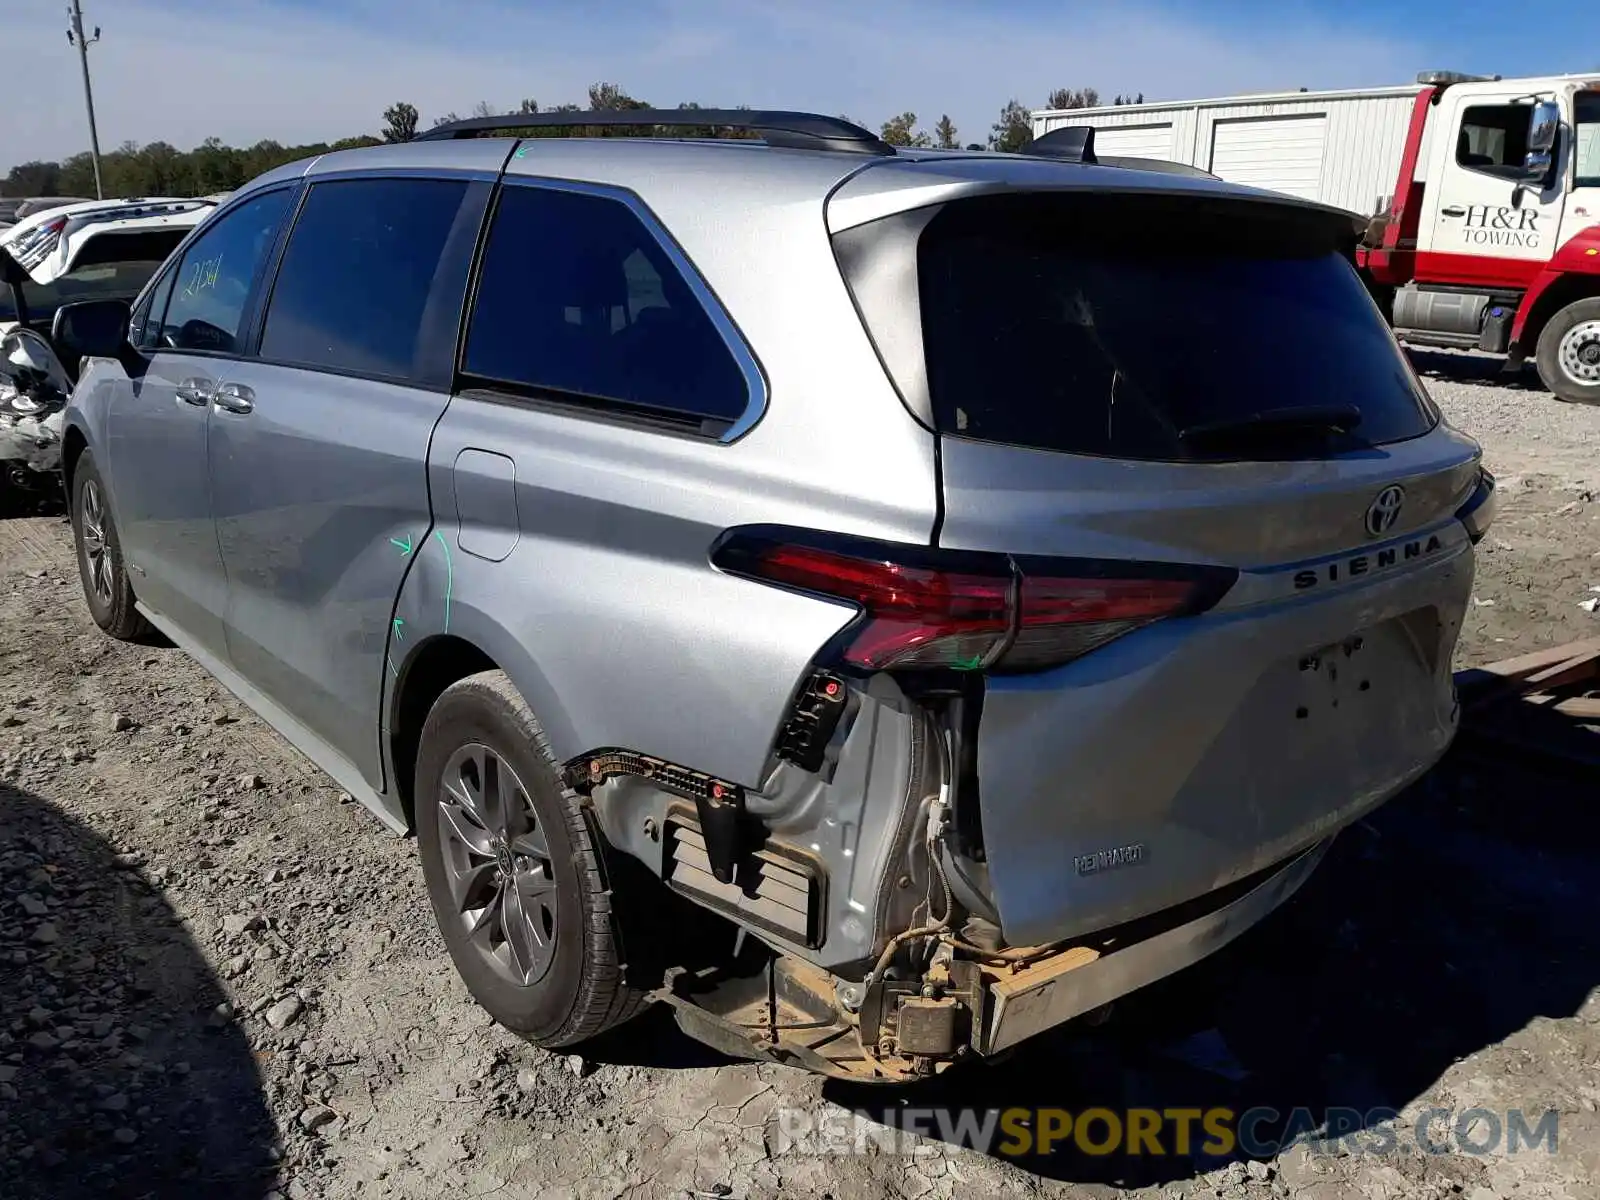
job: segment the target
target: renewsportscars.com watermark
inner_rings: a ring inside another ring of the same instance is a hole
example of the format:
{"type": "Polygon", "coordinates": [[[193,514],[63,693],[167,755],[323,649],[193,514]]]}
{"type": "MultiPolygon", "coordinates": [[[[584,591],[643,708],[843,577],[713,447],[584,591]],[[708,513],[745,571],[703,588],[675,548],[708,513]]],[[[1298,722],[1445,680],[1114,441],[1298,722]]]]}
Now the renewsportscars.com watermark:
{"type": "Polygon", "coordinates": [[[984,1110],[904,1107],[885,1114],[882,1123],[838,1107],[819,1112],[784,1107],[775,1113],[775,1153],[818,1155],[939,1153],[935,1141],[1001,1157],[1078,1153],[1094,1156],[1271,1157],[1301,1143],[1313,1154],[1339,1155],[1403,1153],[1493,1155],[1539,1151],[1554,1155],[1558,1140],[1558,1113],[1432,1108],[1408,1118],[1393,1109],[1296,1108],[1286,1113],[1272,1107],[1231,1108],[1018,1108],[984,1110]]]}

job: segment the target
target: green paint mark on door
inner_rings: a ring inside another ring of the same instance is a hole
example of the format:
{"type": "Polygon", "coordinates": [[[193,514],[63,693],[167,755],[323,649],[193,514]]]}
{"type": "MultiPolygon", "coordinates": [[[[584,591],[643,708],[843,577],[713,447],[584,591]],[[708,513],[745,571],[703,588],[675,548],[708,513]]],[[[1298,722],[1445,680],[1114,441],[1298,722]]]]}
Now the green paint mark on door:
{"type": "Polygon", "coordinates": [[[443,632],[448,633],[449,628],[453,595],[453,566],[447,541],[438,529],[433,532],[445,554],[447,574],[444,610],[443,632]]]}

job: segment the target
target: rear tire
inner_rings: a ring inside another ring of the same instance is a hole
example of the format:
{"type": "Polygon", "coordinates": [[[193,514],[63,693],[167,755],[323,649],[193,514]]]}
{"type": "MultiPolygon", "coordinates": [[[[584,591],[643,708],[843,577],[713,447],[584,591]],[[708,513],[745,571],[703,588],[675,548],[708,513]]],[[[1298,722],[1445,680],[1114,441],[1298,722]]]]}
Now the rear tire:
{"type": "Polygon", "coordinates": [[[1577,301],[1560,310],[1549,320],[1538,339],[1536,357],[1538,373],[1545,386],[1560,399],[1567,402],[1600,403],[1600,296],[1577,301]]]}
{"type": "Polygon", "coordinates": [[[427,718],[421,735],[415,779],[415,822],[425,878],[438,925],[457,970],[475,1000],[499,1023],[546,1049],[586,1041],[634,1016],[647,1002],[646,994],[627,979],[618,911],[600,835],[578,796],[563,783],[545,736],[529,707],[502,671],[486,671],[455,683],[440,696],[427,718]]]}
{"type": "Polygon", "coordinates": [[[78,459],[73,477],[70,513],[81,583],[89,613],[99,628],[113,638],[133,643],[150,637],[153,629],[137,609],[105,488],[91,454],[86,449],[78,459]]]}

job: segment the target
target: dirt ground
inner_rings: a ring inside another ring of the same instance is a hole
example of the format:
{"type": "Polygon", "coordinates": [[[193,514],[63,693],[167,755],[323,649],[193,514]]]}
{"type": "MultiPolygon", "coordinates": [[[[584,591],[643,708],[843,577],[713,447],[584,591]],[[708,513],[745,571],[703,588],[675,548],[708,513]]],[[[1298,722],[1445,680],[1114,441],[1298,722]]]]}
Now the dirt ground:
{"type": "MultiPolygon", "coordinates": [[[[412,842],[393,837],[177,651],[118,645],[97,634],[82,605],[65,524],[55,517],[0,521],[0,1198],[214,1197],[829,1196],[953,1197],[1017,1192],[1047,1196],[1564,1197],[1600,1196],[1600,847],[1594,790],[1463,753],[1341,838],[1307,887],[1272,919],[1209,961],[1121,1002],[1109,1023],[1046,1034],[1009,1061],[953,1074],[901,1096],[841,1087],[785,1068],[728,1061],[687,1041],[657,1012],[576,1056],[543,1054],[489,1023],[456,980],[432,925],[412,842]],[[927,1137],[894,1154],[877,1145],[907,1106],[1018,1106],[1392,1109],[1400,1147],[1388,1156],[1299,1147],[1252,1162],[1061,1153],[1011,1162],[927,1137]],[[1402,1134],[1433,1107],[1559,1114],[1555,1151],[1424,1154],[1402,1134]],[[782,1110],[858,1116],[870,1153],[820,1154],[781,1138],[782,1110]]],[[[1451,420],[1483,440],[1505,498],[1486,548],[1459,660],[1479,662],[1600,631],[1600,618],[1578,607],[1600,584],[1600,411],[1568,408],[1461,355],[1416,356],[1451,420]]]]}

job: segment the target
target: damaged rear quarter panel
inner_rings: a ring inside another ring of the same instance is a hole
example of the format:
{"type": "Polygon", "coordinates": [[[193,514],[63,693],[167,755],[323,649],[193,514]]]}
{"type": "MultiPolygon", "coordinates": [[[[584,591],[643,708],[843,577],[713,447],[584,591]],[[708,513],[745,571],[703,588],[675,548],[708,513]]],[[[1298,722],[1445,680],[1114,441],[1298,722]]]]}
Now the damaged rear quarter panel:
{"type": "MultiPolygon", "coordinates": [[[[500,393],[467,391],[453,397],[433,436],[428,467],[434,525],[401,590],[389,688],[425,639],[448,633],[471,642],[506,670],[544,727],[559,760],[610,747],[647,754],[756,790],[767,780],[775,736],[817,652],[856,615],[851,607],[723,574],[709,564],[710,547],[725,530],[742,525],[791,525],[927,545],[938,505],[934,439],[901,404],[860,322],[831,252],[812,169],[775,176],[729,175],[723,195],[740,219],[705,205],[683,161],[645,145],[638,160],[615,164],[615,183],[646,205],[707,290],[701,301],[729,318],[724,337],[747,350],[762,386],[751,386],[750,424],[727,442],[500,393]]],[[[575,142],[551,153],[585,155],[575,142]]]]}
{"type": "Polygon", "coordinates": [[[729,448],[456,396],[434,436],[429,469],[435,525],[414,543],[390,634],[389,689],[404,673],[407,662],[428,639],[446,634],[472,643],[504,669],[532,708],[562,761],[598,748],[622,748],[663,758],[750,788],[760,785],[778,725],[817,650],[855,616],[851,608],[725,575],[710,566],[708,549],[727,524],[739,523],[740,509],[762,508],[762,488],[694,486],[709,473],[695,458],[732,452],[729,448]],[[496,457],[514,460],[514,478],[479,474],[496,457]],[[662,467],[660,457],[688,460],[662,467]]]}

